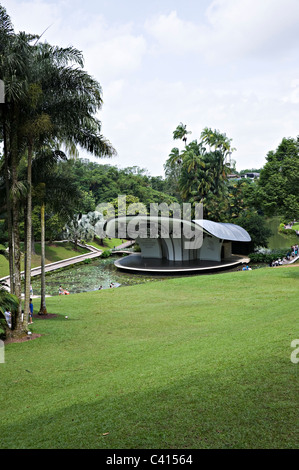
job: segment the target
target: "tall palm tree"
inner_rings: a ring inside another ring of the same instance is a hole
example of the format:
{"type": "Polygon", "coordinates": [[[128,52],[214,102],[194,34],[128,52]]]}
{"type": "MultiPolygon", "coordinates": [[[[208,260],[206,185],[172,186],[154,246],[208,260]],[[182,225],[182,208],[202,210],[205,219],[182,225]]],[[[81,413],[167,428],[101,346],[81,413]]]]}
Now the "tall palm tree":
{"type": "Polygon", "coordinates": [[[186,127],[187,126],[182,123],[180,123],[177,127],[173,133],[173,138],[174,140],[179,139],[183,140],[186,146],[187,139],[187,135],[192,133],[190,132],[192,131],[187,131],[186,127]]]}
{"type": "MultiPolygon", "coordinates": [[[[10,267],[11,289],[15,293],[19,300],[18,311],[15,324],[15,334],[21,334],[27,330],[27,317],[22,323],[21,285],[20,266],[21,255],[20,244],[19,221],[19,200],[22,188],[24,189],[18,178],[18,167],[21,156],[24,149],[24,142],[22,138],[21,126],[22,120],[22,103],[24,102],[27,91],[27,73],[29,61],[29,44],[33,37],[24,33],[20,33],[16,35],[10,31],[3,47],[0,52],[0,76],[3,80],[5,84],[5,101],[4,110],[1,116],[4,143],[6,182],[7,192],[6,196],[8,211],[9,247],[10,255],[10,267]]],[[[5,16],[2,8],[0,15],[5,16]]]]}
{"type": "MultiPolygon", "coordinates": [[[[29,313],[29,297],[31,254],[30,248],[31,226],[31,167],[35,152],[49,141],[57,143],[66,142],[68,147],[80,146],[97,156],[111,156],[116,153],[112,146],[101,134],[101,123],[95,116],[102,105],[101,86],[83,70],[83,57],[79,51],[71,47],[61,48],[39,43],[31,44],[37,36],[13,33],[11,23],[5,10],[1,7],[0,18],[7,27],[1,29],[7,41],[0,51],[0,78],[4,80],[6,89],[6,103],[5,116],[1,116],[5,136],[5,149],[7,161],[7,179],[10,183],[10,190],[12,201],[12,232],[14,290],[21,301],[19,209],[19,195],[18,166],[21,156],[27,154],[27,186],[28,190],[27,213],[25,303],[24,307],[25,313],[29,313]]],[[[17,333],[21,334],[27,327],[26,320],[21,326],[21,302],[18,313],[17,333]]],[[[7,193],[7,200],[11,197],[7,193]]]]}
{"type": "Polygon", "coordinates": [[[41,207],[41,290],[41,301],[39,314],[47,314],[46,301],[45,261],[45,222],[46,206],[56,213],[69,218],[71,213],[71,206],[81,197],[77,187],[68,175],[63,175],[57,171],[59,161],[66,160],[66,156],[62,151],[53,150],[49,147],[45,147],[37,153],[32,166],[32,174],[34,199],[41,207]]]}

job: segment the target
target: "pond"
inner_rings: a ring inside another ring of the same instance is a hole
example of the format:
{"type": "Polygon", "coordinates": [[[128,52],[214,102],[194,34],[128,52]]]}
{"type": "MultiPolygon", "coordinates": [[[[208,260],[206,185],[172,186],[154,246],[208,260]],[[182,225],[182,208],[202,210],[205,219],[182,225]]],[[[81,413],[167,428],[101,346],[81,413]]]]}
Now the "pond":
{"type": "MultiPolygon", "coordinates": [[[[99,257],[93,260],[88,264],[83,263],[59,270],[51,272],[46,274],[46,295],[58,295],[60,285],[71,293],[77,293],[98,290],[101,285],[103,289],[109,288],[112,282],[114,287],[135,285],[153,281],[160,281],[165,279],[169,279],[169,276],[134,274],[130,274],[119,271],[114,265],[114,261],[119,257],[115,256],[104,259],[99,257]]],[[[40,295],[40,276],[32,277],[32,285],[34,294],[40,295]]]]}
{"type": "MultiPolygon", "coordinates": [[[[59,270],[50,272],[46,274],[46,295],[58,295],[60,285],[72,294],[75,293],[85,292],[98,290],[101,285],[103,289],[110,288],[111,283],[113,283],[113,287],[128,286],[156,281],[157,282],[173,278],[195,276],[199,274],[187,274],[181,275],[177,274],[167,275],[160,275],[156,274],[152,275],[146,274],[128,273],[120,271],[114,266],[114,261],[119,258],[115,255],[105,259],[101,258],[97,258],[93,260],[88,264],[83,263],[59,270]]],[[[40,276],[32,278],[33,295],[40,295],[40,276]]],[[[221,271],[226,272],[240,271],[242,269],[240,266],[229,270],[221,271]]],[[[198,275],[218,275],[215,273],[206,273],[198,275]]],[[[261,265],[251,267],[254,269],[262,266],[261,265]]]]}
{"type": "Polygon", "coordinates": [[[293,245],[298,243],[299,239],[299,238],[296,234],[292,235],[288,235],[280,233],[278,231],[279,226],[280,222],[280,218],[278,217],[274,217],[270,219],[267,219],[267,223],[268,227],[272,230],[273,234],[269,239],[268,247],[271,249],[285,249],[289,248],[293,245]]]}

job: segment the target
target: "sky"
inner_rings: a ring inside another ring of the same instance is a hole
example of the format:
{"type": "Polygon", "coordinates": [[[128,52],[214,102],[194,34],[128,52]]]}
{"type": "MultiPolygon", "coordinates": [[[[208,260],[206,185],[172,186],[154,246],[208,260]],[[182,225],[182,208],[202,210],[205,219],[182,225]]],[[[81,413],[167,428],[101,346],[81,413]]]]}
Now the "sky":
{"type": "MultiPolygon", "coordinates": [[[[10,16],[16,32],[21,31],[42,35],[43,40],[62,47],[72,46],[82,51],[85,60],[84,69],[102,85],[103,105],[98,116],[102,123],[102,132],[117,151],[117,156],[110,159],[97,159],[98,163],[108,163],[122,168],[136,166],[146,169],[151,176],[164,176],[164,165],[173,147],[183,148],[183,143],[173,139],[173,132],[181,121],[191,133],[188,140],[198,139],[205,126],[225,133],[236,149],[232,155],[238,170],[263,167],[269,150],[275,150],[284,137],[296,138],[299,133],[299,0],[291,0],[150,0],[0,0],[10,16]]],[[[80,157],[93,159],[81,150],[80,157]]]]}

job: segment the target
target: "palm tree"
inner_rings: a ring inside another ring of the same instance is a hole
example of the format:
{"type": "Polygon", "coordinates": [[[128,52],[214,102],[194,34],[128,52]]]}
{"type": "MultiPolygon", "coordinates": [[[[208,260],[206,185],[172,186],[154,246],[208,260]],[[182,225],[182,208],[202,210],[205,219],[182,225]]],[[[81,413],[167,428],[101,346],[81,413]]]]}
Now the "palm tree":
{"type": "Polygon", "coordinates": [[[41,302],[39,314],[47,314],[46,301],[45,262],[45,223],[46,207],[50,210],[68,219],[71,215],[75,200],[80,200],[80,193],[77,186],[71,178],[67,175],[62,174],[58,172],[58,165],[60,161],[68,159],[63,152],[57,150],[53,150],[49,147],[45,147],[37,153],[32,166],[32,174],[34,202],[40,204],[41,224],[41,302]]]}
{"type": "Polygon", "coordinates": [[[217,130],[214,130],[214,132],[211,128],[205,127],[201,133],[201,138],[203,143],[208,144],[210,148],[213,147],[215,151],[218,150],[223,154],[224,160],[228,153],[231,153],[236,150],[236,149],[231,146],[232,139],[228,138],[225,133],[221,133],[217,130]]]}
{"type": "MultiPolygon", "coordinates": [[[[18,165],[21,157],[26,153],[27,163],[27,213],[25,302],[24,311],[29,314],[29,297],[31,254],[30,248],[31,226],[31,167],[35,152],[48,142],[57,143],[66,142],[68,149],[78,145],[97,156],[111,156],[117,154],[112,146],[101,134],[101,123],[95,116],[102,105],[101,86],[83,70],[83,58],[81,53],[72,47],[66,48],[53,47],[47,44],[30,43],[38,37],[21,33],[17,35],[13,33],[12,26],[4,8],[0,8],[0,33],[5,39],[0,48],[0,77],[4,79],[6,94],[5,112],[1,117],[5,138],[6,178],[10,185],[7,201],[12,197],[12,223],[11,233],[13,284],[16,295],[21,301],[19,211],[19,202],[20,186],[18,178],[18,165]]],[[[16,330],[19,335],[27,329],[27,314],[24,322],[21,326],[21,303],[20,301],[16,330]]]]}
{"type": "Polygon", "coordinates": [[[180,123],[177,127],[173,133],[173,138],[174,140],[179,139],[183,140],[186,147],[187,137],[185,137],[189,134],[191,134],[191,131],[187,131],[186,129],[186,125],[185,125],[182,123],[180,123]]]}
{"type": "MultiPolygon", "coordinates": [[[[19,214],[19,201],[21,193],[24,187],[20,182],[18,178],[18,166],[24,147],[24,142],[22,139],[21,125],[22,119],[22,103],[25,98],[27,91],[27,70],[29,62],[29,42],[33,37],[22,33],[15,35],[10,31],[6,38],[5,44],[0,53],[0,75],[4,81],[5,85],[5,103],[1,118],[3,132],[5,169],[6,177],[6,195],[8,219],[10,262],[10,268],[11,290],[19,298],[18,312],[15,324],[15,332],[20,335],[27,330],[27,319],[25,315],[24,324],[21,319],[22,308],[21,301],[20,253],[19,214]]],[[[2,8],[0,16],[6,16],[2,8]]]]}

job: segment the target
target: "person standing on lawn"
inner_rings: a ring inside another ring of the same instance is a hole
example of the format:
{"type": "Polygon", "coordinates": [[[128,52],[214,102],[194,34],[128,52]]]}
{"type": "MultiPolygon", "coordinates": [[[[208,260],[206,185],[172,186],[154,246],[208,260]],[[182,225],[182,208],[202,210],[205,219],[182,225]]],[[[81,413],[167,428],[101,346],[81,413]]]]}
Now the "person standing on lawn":
{"type": "Polygon", "coordinates": [[[30,299],[29,310],[30,308],[29,317],[29,324],[32,324],[33,322],[33,308],[32,299],[30,299]]]}

